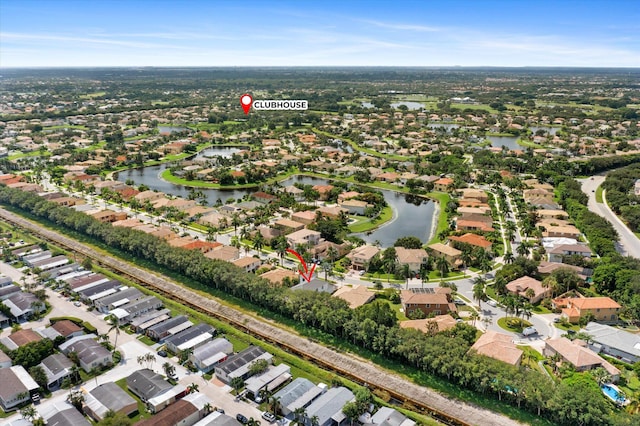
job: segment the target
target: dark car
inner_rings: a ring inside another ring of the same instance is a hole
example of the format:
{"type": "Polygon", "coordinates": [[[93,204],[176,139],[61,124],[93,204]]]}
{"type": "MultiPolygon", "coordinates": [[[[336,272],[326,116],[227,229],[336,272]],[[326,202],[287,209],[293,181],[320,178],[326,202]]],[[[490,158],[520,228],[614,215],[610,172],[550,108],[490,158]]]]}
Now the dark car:
{"type": "Polygon", "coordinates": [[[167,357],[167,352],[165,350],[161,350],[157,352],[158,356],[163,357],[167,357]]]}
{"type": "Polygon", "coordinates": [[[236,419],[238,421],[243,424],[247,424],[248,423],[248,419],[243,415],[241,414],[237,414],[236,419]]]}

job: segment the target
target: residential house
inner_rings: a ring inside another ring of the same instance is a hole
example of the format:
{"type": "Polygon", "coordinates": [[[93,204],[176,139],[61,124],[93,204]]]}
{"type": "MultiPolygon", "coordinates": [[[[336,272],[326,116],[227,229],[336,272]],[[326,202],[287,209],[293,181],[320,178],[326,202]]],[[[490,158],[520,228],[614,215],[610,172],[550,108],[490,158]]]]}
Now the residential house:
{"type": "Polygon", "coordinates": [[[145,403],[151,399],[169,391],[173,389],[173,385],[166,381],[163,376],[147,368],[135,371],[128,376],[126,380],[128,390],[137,396],[145,403]]]}
{"type": "Polygon", "coordinates": [[[101,345],[97,341],[93,340],[96,336],[92,334],[88,335],[84,335],[73,338],[64,343],[59,346],[60,351],[66,355],[74,351],[78,356],[80,367],[88,373],[93,369],[112,365],[113,361],[111,352],[101,345]]]}
{"type": "Polygon", "coordinates": [[[167,349],[175,354],[178,354],[182,351],[189,349],[194,349],[201,345],[211,341],[216,333],[216,329],[205,323],[200,323],[174,335],[165,339],[165,342],[167,349]]]}
{"type": "Polygon", "coordinates": [[[473,247],[480,247],[486,251],[490,251],[492,247],[492,243],[485,238],[484,236],[471,233],[467,233],[461,236],[449,236],[448,238],[450,242],[454,242],[454,247],[458,245],[455,243],[467,244],[473,247]]]}
{"type": "Polygon", "coordinates": [[[469,199],[473,199],[477,200],[482,203],[488,203],[488,194],[483,190],[471,188],[464,188],[457,191],[462,194],[462,198],[469,199]]]}
{"type": "Polygon", "coordinates": [[[275,228],[280,230],[287,234],[298,231],[304,228],[305,224],[292,220],[285,218],[275,221],[273,225],[275,228]]]}
{"type": "Polygon", "coordinates": [[[72,372],[73,362],[64,355],[60,353],[56,353],[44,358],[39,365],[45,373],[47,378],[47,388],[52,391],[60,387],[63,381],[71,376],[72,372]]]}
{"type": "Polygon", "coordinates": [[[245,390],[250,398],[254,399],[259,395],[261,390],[265,390],[271,392],[287,381],[291,379],[291,368],[287,365],[283,363],[276,366],[270,366],[261,374],[252,376],[245,381],[245,390]]]}
{"type": "Polygon", "coordinates": [[[482,355],[516,366],[520,365],[522,359],[523,351],[517,347],[513,342],[513,337],[508,335],[491,330],[487,330],[471,347],[470,350],[482,355]]]}
{"type": "Polygon", "coordinates": [[[322,260],[329,256],[329,252],[331,248],[335,250],[336,256],[334,260],[347,254],[351,249],[351,244],[347,242],[343,242],[342,244],[337,244],[326,240],[321,242],[314,247],[309,250],[310,253],[315,259],[322,260]]]}
{"type": "Polygon", "coordinates": [[[453,179],[449,178],[441,178],[433,182],[434,184],[434,190],[440,192],[448,192],[450,188],[453,184],[454,183],[453,179]]]}
{"type": "Polygon", "coordinates": [[[240,268],[242,268],[245,272],[252,273],[256,272],[260,267],[262,263],[259,258],[251,257],[245,257],[243,258],[237,259],[231,262],[232,263],[240,268]]]}
{"type": "Polygon", "coordinates": [[[277,200],[278,199],[276,196],[259,191],[252,194],[251,194],[253,199],[258,202],[262,204],[268,204],[277,200]]]}
{"type": "Polygon", "coordinates": [[[567,305],[562,310],[561,316],[565,318],[572,323],[578,323],[581,317],[591,314],[596,321],[606,322],[610,322],[614,323],[618,321],[621,308],[619,304],[609,297],[580,297],[578,298],[571,298],[565,299],[567,305]]]}
{"type": "Polygon", "coordinates": [[[22,322],[28,320],[35,312],[41,312],[45,310],[45,305],[35,296],[33,294],[20,291],[21,292],[14,293],[2,301],[2,304],[8,308],[10,313],[17,322],[22,322]]]}
{"type": "Polygon", "coordinates": [[[438,257],[444,257],[452,268],[458,268],[462,263],[461,259],[462,251],[458,250],[453,247],[448,246],[441,243],[436,243],[428,246],[432,256],[437,258],[438,257]]]}
{"type": "Polygon", "coordinates": [[[185,330],[193,325],[186,315],[181,315],[167,319],[147,328],[146,329],[146,335],[155,340],[160,341],[164,340],[166,338],[185,330]]]}
{"type": "Polygon", "coordinates": [[[52,415],[46,418],[45,418],[47,426],[91,426],[91,423],[77,410],[73,407],[57,411],[52,415]]]}
{"type": "Polygon", "coordinates": [[[299,244],[309,248],[316,245],[320,242],[321,234],[320,232],[308,229],[303,229],[286,235],[287,242],[291,248],[296,248],[299,244]]]}
{"type": "Polygon", "coordinates": [[[380,426],[415,426],[416,422],[408,418],[404,415],[395,409],[390,407],[383,406],[378,409],[372,417],[371,415],[370,423],[371,425],[380,426]]]}
{"type": "Polygon", "coordinates": [[[444,315],[437,315],[432,318],[402,321],[398,324],[402,328],[410,328],[418,330],[428,334],[435,332],[440,332],[448,330],[456,326],[457,322],[451,315],[446,314],[444,315]]]}
{"type": "Polygon", "coordinates": [[[603,353],[621,360],[629,364],[633,364],[640,361],[640,335],[632,333],[607,325],[594,322],[589,322],[583,331],[591,337],[590,348],[597,353],[603,353]]]}
{"type": "Polygon", "coordinates": [[[83,335],[84,333],[83,329],[71,321],[64,319],[66,320],[61,320],[54,323],[51,326],[54,330],[67,340],[79,336],[83,335]]]}
{"type": "Polygon", "coordinates": [[[171,313],[169,309],[163,308],[164,309],[155,310],[135,318],[129,324],[130,327],[140,333],[145,333],[149,328],[158,324],[171,318],[171,313]]]}
{"type": "Polygon", "coordinates": [[[119,320],[120,324],[127,324],[133,319],[148,312],[159,308],[163,306],[163,302],[154,296],[147,296],[128,303],[111,311],[111,314],[119,320]]]}
{"type": "Polygon", "coordinates": [[[306,378],[298,377],[272,396],[279,401],[280,410],[283,416],[287,416],[292,413],[297,409],[301,408],[305,408],[317,397],[323,393],[325,389],[314,384],[306,378]]]}
{"type": "Polygon", "coordinates": [[[0,351],[0,369],[11,367],[12,363],[12,361],[10,357],[5,353],[1,350],[0,351]]]}
{"type": "Polygon", "coordinates": [[[380,251],[379,247],[368,245],[364,245],[359,247],[355,248],[346,256],[351,262],[351,267],[355,270],[367,270],[369,263],[380,251]]]}
{"type": "Polygon", "coordinates": [[[108,412],[121,413],[127,416],[131,416],[138,411],[137,401],[121,388],[113,382],[108,382],[100,385],[89,392],[85,393],[85,399],[83,405],[84,412],[97,422],[103,420],[108,412]]]}
{"type": "Polygon", "coordinates": [[[353,287],[347,286],[343,286],[341,287],[333,293],[333,297],[339,298],[346,301],[349,305],[350,308],[354,309],[365,304],[371,302],[375,297],[375,293],[368,290],[368,287],[361,285],[354,285],[353,287]]]}
{"type": "Polygon", "coordinates": [[[261,274],[260,277],[268,280],[271,284],[279,286],[283,284],[286,279],[290,282],[295,283],[299,281],[299,274],[295,271],[280,268],[276,268],[261,274]]]}
{"type": "Polygon", "coordinates": [[[273,356],[260,347],[256,346],[251,346],[246,349],[236,354],[229,357],[225,361],[218,364],[214,368],[215,374],[218,379],[227,384],[229,384],[233,378],[238,377],[245,379],[249,377],[249,369],[252,364],[262,358],[270,364],[272,363],[273,356]]]}
{"type": "Polygon", "coordinates": [[[524,276],[510,282],[506,285],[506,289],[513,294],[527,299],[531,303],[536,303],[545,298],[552,296],[552,287],[543,287],[541,282],[528,276],[524,276]]]}
{"type": "Polygon", "coordinates": [[[591,370],[600,367],[604,368],[611,376],[613,382],[617,382],[620,376],[620,371],[610,363],[600,357],[593,351],[587,348],[585,342],[577,340],[572,341],[566,338],[563,337],[559,338],[545,340],[545,345],[543,349],[543,354],[547,357],[551,357],[557,354],[561,357],[562,361],[570,364],[579,372],[591,370]]]}
{"type": "Polygon", "coordinates": [[[316,213],[314,211],[309,210],[305,211],[296,212],[291,215],[291,219],[297,222],[303,223],[304,225],[308,225],[315,222],[316,217],[316,213]]]}
{"type": "Polygon", "coordinates": [[[581,233],[579,229],[572,225],[562,225],[560,226],[551,226],[547,227],[542,233],[543,237],[554,237],[556,238],[561,237],[568,238],[579,239],[581,233]]]}
{"type": "Polygon", "coordinates": [[[35,342],[42,340],[42,336],[31,329],[22,329],[15,332],[4,338],[0,339],[0,341],[6,348],[10,350],[14,350],[27,344],[35,342]]]}
{"type": "Polygon", "coordinates": [[[194,349],[192,354],[190,354],[189,359],[197,368],[205,373],[207,373],[213,369],[218,363],[223,362],[233,353],[233,346],[229,341],[224,338],[217,338],[194,349]]]}
{"type": "Polygon", "coordinates": [[[4,300],[11,296],[12,295],[21,292],[21,288],[19,286],[13,285],[6,285],[8,286],[0,287],[0,300],[4,300]]]}
{"type": "Polygon", "coordinates": [[[548,251],[549,255],[549,262],[555,262],[562,263],[564,256],[568,256],[575,255],[590,259],[592,254],[591,250],[588,245],[584,244],[574,244],[568,245],[559,245],[548,251]]]}
{"type": "Polygon", "coordinates": [[[426,317],[432,315],[440,315],[457,311],[455,304],[451,301],[451,289],[444,287],[430,288],[418,288],[400,291],[401,303],[406,316],[410,316],[414,310],[421,310],[426,317]]]}
{"type": "Polygon", "coordinates": [[[540,209],[536,211],[536,215],[541,219],[554,219],[567,220],[569,217],[568,213],[563,210],[555,209],[540,209]]]}
{"type": "Polygon", "coordinates": [[[230,262],[239,258],[240,250],[232,246],[228,246],[224,245],[217,248],[205,254],[205,257],[212,259],[222,260],[230,262]]]}
{"type": "Polygon", "coordinates": [[[338,219],[343,214],[348,214],[348,209],[336,205],[331,207],[325,206],[318,208],[315,212],[319,212],[321,216],[331,219],[338,219]]]}
{"type": "Polygon", "coordinates": [[[395,247],[396,255],[398,263],[400,267],[404,267],[404,265],[409,265],[410,271],[414,273],[420,271],[421,267],[426,264],[428,256],[426,250],[422,249],[409,249],[402,247],[395,247]]]}
{"type": "Polygon", "coordinates": [[[363,201],[352,199],[348,199],[350,200],[346,200],[339,204],[340,207],[347,209],[349,214],[354,215],[365,215],[366,210],[374,206],[363,201]]]}
{"type": "Polygon", "coordinates": [[[107,209],[108,210],[102,210],[89,215],[99,221],[105,223],[112,223],[116,221],[123,220],[127,219],[127,213],[123,211],[122,212],[118,212],[107,209]]]}
{"type": "Polygon", "coordinates": [[[305,426],[311,426],[311,419],[315,418],[314,424],[318,426],[328,426],[336,424],[340,424],[347,418],[341,410],[347,403],[355,400],[354,394],[348,389],[344,387],[335,387],[328,390],[312,402],[306,409],[305,426]]]}
{"type": "Polygon", "coordinates": [[[0,369],[0,399],[0,407],[6,412],[12,411],[18,408],[19,405],[29,400],[33,391],[37,390],[39,386],[31,377],[23,367],[19,365],[0,369]]]}
{"type": "Polygon", "coordinates": [[[98,311],[107,314],[112,310],[138,300],[139,300],[146,296],[141,291],[134,287],[123,289],[118,292],[96,300],[94,301],[94,305],[98,311]]]}
{"type": "Polygon", "coordinates": [[[186,399],[183,399],[178,401],[170,407],[158,414],[149,418],[143,420],[136,423],[136,426],[192,426],[198,422],[204,415],[197,407],[186,399]]]}

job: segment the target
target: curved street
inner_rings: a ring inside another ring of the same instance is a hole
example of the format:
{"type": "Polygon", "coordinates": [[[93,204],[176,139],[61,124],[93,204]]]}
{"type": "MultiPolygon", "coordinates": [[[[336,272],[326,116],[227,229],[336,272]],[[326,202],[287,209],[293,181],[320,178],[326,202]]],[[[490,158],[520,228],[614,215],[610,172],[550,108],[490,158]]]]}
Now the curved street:
{"type": "Polygon", "coordinates": [[[582,179],[578,179],[582,186],[582,190],[586,193],[589,198],[588,205],[589,210],[600,215],[610,222],[618,233],[620,241],[616,244],[616,248],[620,254],[640,258],[640,240],[612,211],[606,203],[606,194],[603,194],[604,203],[598,203],[596,200],[596,190],[605,180],[605,175],[597,175],[590,178],[582,179]]]}

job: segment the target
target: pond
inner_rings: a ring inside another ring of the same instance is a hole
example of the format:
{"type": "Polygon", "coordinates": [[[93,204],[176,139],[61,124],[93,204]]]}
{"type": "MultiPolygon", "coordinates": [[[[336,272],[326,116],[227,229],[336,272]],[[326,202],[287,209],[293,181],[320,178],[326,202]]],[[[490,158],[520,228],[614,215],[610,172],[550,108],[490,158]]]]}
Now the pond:
{"type": "Polygon", "coordinates": [[[417,102],[407,101],[403,101],[399,102],[393,103],[390,104],[391,108],[392,108],[396,109],[403,105],[407,107],[410,110],[419,110],[425,108],[425,105],[417,102]]]}
{"type": "Polygon", "coordinates": [[[197,159],[204,158],[222,157],[227,158],[231,158],[234,153],[237,153],[249,147],[236,147],[223,146],[219,147],[213,147],[207,148],[199,152],[196,157],[197,159]]]}
{"type": "MultiPolygon", "coordinates": [[[[370,243],[378,241],[385,247],[393,245],[396,239],[403,236],[415,236],[425,243],[430,239],[435,211],[434,202],[423,198],[382,189],[386,202],[392,207],[394,215],[392,220],[369,234],[355,234],[359,237],[370,243]]],[[[113,177],[123,182],[131,178],[135,187],[144,184],[153,190],[157,190],[168,194],[188,198],[189,188],[162,180],[159,175],[170,166],[168,164],[123,171],[113,177]]],[[[197,188],[205,194],[210,205],[215,204],[218,199],[225,203],[229,198],[240,199],[247,194],[256,191],[256,189],[225,190],[205,188],[197,188]]],[[[298,182],[303,184],[318,185],[330,184],[330,180],[304,176],[293,176],[279,183],[284,187],[298,182]]]]}
{"type": "Polygon", "coordinates": [[[186,131],[192,130],[186,127],[185,127],[163,126],[158,126],[158,132],[162,134],[163,133],[172,133],[186,131]]]}
{"type": "Polygon", "coordinates": [[[485,138],[491,142],[491,146],[500,148],[504,146],[511,150],[520,150],[525,149],[516,142],[520,137],[512,136],[487,136],[485,138]]]}
{"type": "Polygon", "coordinates": [[[533,126],[529,127],[529,128],[533,135],[539,130],[544,130],[547,134],[554,135],[555,135],[560,128],[556,127],[542,126],[533,126]]]}

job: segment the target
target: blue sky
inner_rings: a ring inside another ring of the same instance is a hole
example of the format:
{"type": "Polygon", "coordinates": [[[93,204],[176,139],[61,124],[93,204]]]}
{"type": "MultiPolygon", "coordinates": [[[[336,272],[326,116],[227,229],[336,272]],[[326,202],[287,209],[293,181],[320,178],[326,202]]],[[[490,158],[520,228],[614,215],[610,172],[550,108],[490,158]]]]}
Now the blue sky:
{"type": "Polygon", "coordinates": [[[0,4],[0,67],[129,66],[488,66],[543,66],[640,67],[640,0],[525,1],[519,0],[379,1],[321,0],[275,1],[189,1],[97,0],[57,1],[2,0],[0,4]]]}

